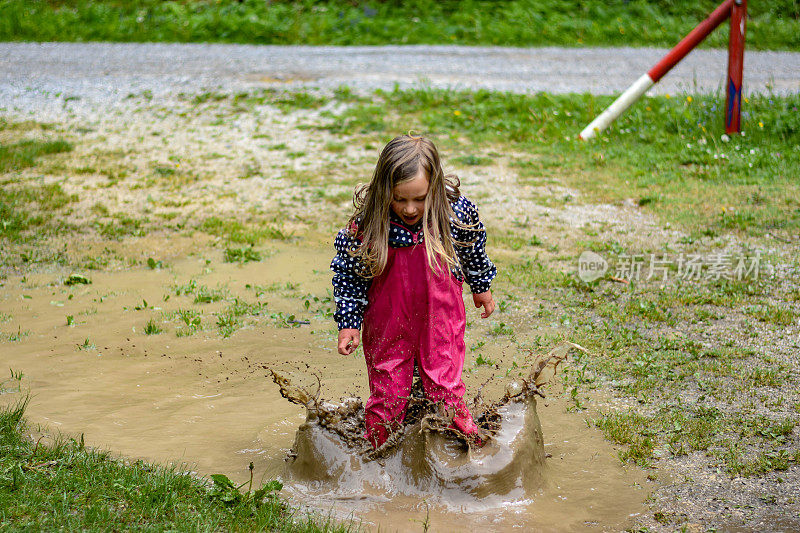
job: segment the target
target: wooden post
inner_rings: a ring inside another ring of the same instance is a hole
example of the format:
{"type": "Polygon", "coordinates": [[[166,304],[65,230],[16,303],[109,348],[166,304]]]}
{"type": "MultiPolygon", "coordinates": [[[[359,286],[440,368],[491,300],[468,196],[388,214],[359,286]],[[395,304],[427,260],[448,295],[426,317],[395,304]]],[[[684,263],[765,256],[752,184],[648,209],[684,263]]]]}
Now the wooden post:
{"type": "Polygon", "coordinates": [[[726,108],[725,127],[726,133],[741,133],[741,124],[740,120],[742,97],[743,65],[743,56],[745,40],[746,14],[747,0],[734,0],[731,12],[729,46],[728,69],[728,77],[726,91],[726,108]]]}

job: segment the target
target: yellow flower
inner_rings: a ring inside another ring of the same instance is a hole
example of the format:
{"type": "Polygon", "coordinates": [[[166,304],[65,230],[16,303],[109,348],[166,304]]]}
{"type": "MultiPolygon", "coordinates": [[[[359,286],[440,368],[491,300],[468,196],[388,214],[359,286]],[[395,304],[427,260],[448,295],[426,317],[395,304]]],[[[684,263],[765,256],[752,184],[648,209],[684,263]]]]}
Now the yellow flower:
{"type": "Polygon", "coordinates": [[[759,127],[761,128],[765,127],[764,126],[763,122],[759,122],[759,127]]]}
{"type": "Polygon", "coordinates": [[[668,92],[666,95],[665,93],[665,98],[668,99],[670,98],[670,94],[668,92]]]}
{"type": "Polygon", "coordinates": [[[647,106],[646,109],[646,111],[650,111],[652,110],[650,106],[647,106]]]}
{"type": "Polygon", "coordinates": [[[687,96],[686,101],[689,103],[691,103],[693,99],[691,96],[687,96]]]}
{"type": "Polygon", "coordinates": [[[749,103],[749,99],[745,97],[744,100],[745,103],[749,103]]]}
{"type": "Polygon", "coordinates": [[[453,113],[455,116],[459,116],[461,115],[461,111],[459,110],[454,110],[453,113]]]}

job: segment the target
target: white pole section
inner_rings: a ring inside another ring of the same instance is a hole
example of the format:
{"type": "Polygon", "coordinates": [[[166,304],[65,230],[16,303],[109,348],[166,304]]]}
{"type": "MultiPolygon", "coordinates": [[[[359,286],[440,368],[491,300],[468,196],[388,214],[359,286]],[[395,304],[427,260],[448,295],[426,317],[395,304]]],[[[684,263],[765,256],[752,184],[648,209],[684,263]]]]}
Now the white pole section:
{"type": "Polygon", "coordinates": [[[596,133],[603,130],[624,112],[653,86],[654,82],[647,73],[642,76],[624,92],[604,111],[582,130],[579,136],[580,139],[587,140],[595,136],[596,133]]]}

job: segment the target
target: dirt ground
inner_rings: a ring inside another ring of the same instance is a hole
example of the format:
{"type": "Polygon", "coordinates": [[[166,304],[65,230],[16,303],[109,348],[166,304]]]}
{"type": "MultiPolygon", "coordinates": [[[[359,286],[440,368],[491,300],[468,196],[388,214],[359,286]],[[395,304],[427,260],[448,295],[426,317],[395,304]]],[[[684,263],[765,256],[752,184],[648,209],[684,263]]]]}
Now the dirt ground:
{"type": "MultiPolygon", "coordinates": [[[[252,459],[265,479],[283,474],[282,459],[303,416],[302,410],[283,401],[268,378],[268,367],[282,367],[307,377],[319,373],[325,397],[366,396],[366,380],[360,354],[347,358],[336,355],[329,269],[334,234],[350,215],[353,186],[368,179],[380,148],[380,135],[344,137],[315,127],[346,104],[333,100],[321,108],[300,111],[270,102],[245,107],[229,95],[154,99],[143,93],[107,109],[65,101],[60,118],[6,115],[12,122],[48,120],[47,129],[33,123],[0,132],[4,140],[62,137],[75,145],[72,151],[39,159],[35,166],[3,175],[4,187],[40,187],[57,183],[71,199],[50,224],[68,224],[32,239],[4,244],[0,257],[0,347],[5,365],[25,376],[3,381],[0,401],[13,401],[20,389],[31,391],[30,419],[50,430],[85,435],[87,443],[155,461],[182,463],[201,473],[223,472],[243,480],[252,459]]],[[[541,530],[791,530],[800,528],[800,475],[796,464],[755,477],[728,476],[703,452],[658,458],[648,470],[621,463],[613,445],[593,426],[600,413],[623,412],[641,402],[620,394],[612,381],[600,379],[580,392],[581,410],[566,385],[556,385],[540,411],[549,460],[549,484],[538,499],[498,523],[473,516],[474,526],[498,531],[535,523],[541,530]]],[[[554,270],[574,271],[583,243],[575,228],[589,228],[597,239],[616,240],[633,249],[654,243],[677,243],[685,235],[643,213],[634,205],[598,205],[556,182],[520,186],[512,163],[520,154],[504,152],[488,166],[473,167],[445,164],[461,176],[464,194],[476,200],[489,231],[489,253],[500,267],[518,262],[526,252],[509,241],[536,238],[538,258],[554,270]]],[[[471,394],[489,379],[498,382],[531,361],[531,353],[571,334],[570,322],[559,302],[519,290],[502,275],[492,287],[500,309],[489,321],[481,321],[469,298],[465,381],[471,394]]],[[[369,523],[400,530],[419,530],[428,506],[421,501],[349,503],[311,499],[301,488],[289,489],[289,496],[309,506],[354,514],[369,523]]],[[[787,403],[778,411],[797,420],[797,329],[759,326],[757,344],[789,370],[783,385],[765,392],[787,403]]],[[[458,516],[443,508],[431,515],[433,531],[458,522],[458,516]]],[[[775,244],[773,258],[792,256],[790,246],[775,244]]],[[[716,325],[721,330],[740,327],[734,319],[716,325]]],[[[705,341],[721,332],[705,329],[705,341]]],[[[797,443],[797,428],[786,437],[797,443]]]]}

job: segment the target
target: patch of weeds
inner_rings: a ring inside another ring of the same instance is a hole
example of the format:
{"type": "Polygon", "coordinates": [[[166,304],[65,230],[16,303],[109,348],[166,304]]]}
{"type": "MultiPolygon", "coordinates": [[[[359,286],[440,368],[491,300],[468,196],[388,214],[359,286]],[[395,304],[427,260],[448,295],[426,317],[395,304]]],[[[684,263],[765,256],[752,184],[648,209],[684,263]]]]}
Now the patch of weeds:
{"type": "Polygon", "coordinates": [[[146,335],[154,335],[162,333],[163,329],[151,318],[145,325],[142,332],[146,335]]]}
{"type": "Polygon", "coordinates": [[[625,312],[643,319],[655,322],[674,322],[671,311],[660,307],[657,303],[643,297],[637,297],[629,300],[624,307],[625,312]]]}
{"type": "Polygon", "coordinates": [[[86,285],[91,284],[91,280],[85,276],[78,274],[72,273],[74,274],[70,274],[64,282],[64,285],[68,286],[79,285],[86,285]]]}
{"type": "MultiPolygon", "coordinates": [[[[246,288],[255,291],[257,298],[267,293],[279,293],[291,297],[297,297],[300,290],[300,283],[286,282],[274,282],[269,285],[258,285],[246,284],[246,288]]],[[[313,297],[318,299],[318,297],[313,297]]]]}
{"type": "Polygon", "coordinates": [[[276,326],[286,328],[293,328],[308,324],[308,321],[298,320],[295,314],[288,314],[281,312],[277,312],[269,315],[273,321],[276,326]]]}
{"type": "Polygon", "coordinates": [[[193,96],[190,100],[192,104],[197,105],[203,104],[207,102],[218,102],[223,101],[227,99],[229,95],[221,93],[207,91],[200,94],[193,96]]]}
{"type": "Polygon", "coordinates": [[[251,246],[232,248],[227,248],[224,252],[224,262],[231,262],[246,263],[252,261],[256,262],[261,261],[262,257],[261,253],[258,251],[251,245],[251,246]]]}
{"type": "Polygon", "coordinates": [[[513,251],[517,251],[534,247],[542,246],[543,244],[542,240],[535,235],[529,236],[520,234],[513,232],[507,232],[503,234],[494,235],[492,239],[492,245],[508,249],[513,251]]]}
{"type": "Polygon", "coordinates": [[[514,331],[512,327],[508,325],[501,321],[497,324],[488,330],[488,334],[492,336],[508,336],[510,337],[514,336],[514,331]]]}
{"type": "Polygon", "coordinates": [[[773,368],[756,367],[752,369],[744,376],[746,381],[754,386],[771,387],[780,387],[784,381],[783,375],[777,369],[773,368]]]}
{"type": "Polygon", "coordinates": [[[215,236],[221,237],[232,243],[237,243],[255,245],[260,243],[265,240],[288,240],[291,236],[285,233],[279,228],[266,221],[257,224],[247,225],[235,219],[225,219],[218,217],[210,217],[204,221],[199,227],[200,230],[215,236]]]}
{"type": "Polygon", "coordinates": [[[218,314],[216,324],[223,338],[226,338],[233,334],[241,325],[241,319],[235,314],[227,311],[218,314]]]}
{"type": "Polygon", "coordinates": [[[484,356],[483,354],[479,354],[476,359],[475,362],[475,366],[489,366],[493,367],[497,365],[495,362],[489,358],[484,356]]]}
{"type": "Polygon", "coordinates": [[[220,288],[212,289],[205,286],[201,285],[196,287],[194,303],[210,303],[220,301],[226,296],[227,292],[226,290],[220,288]]]}
{"type": "Polygon", "coordinates": [[[173,287],[174,292],[176,296],[194,294],[194,293],[198,286],[196,280],[192,279],[184,285],[177,285],[173,287]]]}
{"type": "Polygon", "coordinates": [[[470,345],[470,351],[475,351],[479,350],[485,346],[486,341],[481,340],[477,342],[470,345]]]}
{"type": "Polygon", "coordinates": [[[96,223],[95,226],[101,235],[109,239],[119,240],[126,236],[144,236],[146,233],[145,225],[147,220],[143,218],[136,218],[123,214],[116,214],[112,217],[116,220],[104,223],[96,223]]]}
{"type": "Polygon", "coordinates": [[[698,321],[705,322],[711,320],[717,320],[721,317],[714,312],[710,310],[702,308],[698,308],[694,310],[695,319],[698,321]]]}
{"type": "Polygon", "coordinates": [[[631,411],[625,412],[615,412],[604,414],[599,419],[595,421],[595,425],[602,430],[606,438],[618,444],[626,445],[626,448],[619,452],[620,459],[624,462],[631,461],[642,467],[649,467],[655,446],[652,431],[648,428],[652,427],[652,419],[631,411]]]}
{"type": "Polygon", "coordinates": [[[537,259],[532,259],[528,258],[520,262],[516,262],[506,266],[501,272],[501,275],[507,278],[512,284],[525,289],[530,290],[546,288],[548,289],[558,285],[563,275],[561,273],[551,270],[543,263],[537,259]]]}
{"type": "Polygon", "coordinates": [[[345,151],[347,146],[346,144],[337,142],[329,142],[325,144],[324,149],[329,152],[336,153],[341,153],[345,151]]]}
{"type": "Polygon", "coordinates": [[[155,260],[155,259],[151,257],[147,259],[147,264],[150,269],[154,270],[163,268],[164,266],[163,262],[160,260],[155,260]]]}
{"type": "Polygon", "coordinates": [[[106,217],[110,215],[109,209],[102,203],[97,202],[90,208],[90,212],[96,215],[106,217]]]}
{"type": "Polygon", "coordinates": [[[760,321],[784,327],[794,324],[798,320],[798,315],[790,307],[776,305],[762,304],[764,305],[747,307],[743,310],[746,315],[754,317],[760,321]]]}
{"type": "Polygon", "coordinates": [[[177,173],[177,169],[171,166],[157,166],[152,170],[158,175],[162,177],[168,177],[173,176],[177,173]]]}
{"type": "Polygon", "coordinates": [[[77,345],[79,350],[84,351],[96,350],[96,345],[92,342],[90,340],[87,336],[83,342],[83,343],[77,345]]]}
{"type": "Polygon", "coordinates": [[[217,500],[230,507],[236,506],[246,509],[251,509],[254,513],[265,503],[265,499],[271,503],[277,501],[277,492],[281,490],[283,486],[281,482],[274,480],[267,482],[259,489],[252,491],[253,475],[253,464],[251,461],[250,466],[251,475],[247,492],[243,493],[241,490],[247,482],[237,486],[226,476],[221,474],[213,474],[210,476],[213,482],[213,486],[208,494],[212,500],[217,500]]]}
{"type": "Polygon", "coordinates": [[[460,156],[453,158],[453,161],[460,164],[468,166],[484,166],[492,164],[493,160],[488,157],[483,157],[470,154],[468,155],[460,156]]]}
{"type": "Polygon", "coordinates": [[[298,109],[315,109],[321,107],[330,100],[323,96],[319,96],[306,92],[301,91],[299,92],[286,92],[277,96],[270,103],[285,112],[292,111],[298,109]]]}
{"type": "Polygon", "coordinates": [[[0,395],[8,393],[17,393],[22,391],[22,380],[25,374],[21,371],[16,371],[12,368],[10,369],[10,378],[0,381],[0,395]]]}
{"type": "Polygon", "coordinates": [[[71,227],[61,218],[56,216],[59,210],[68,204],[78,200],[78,196],[74,194],[68,194],[56,183],[46,185],[17,187],[4,185],[0,187],[0,237],[12,241],[23,241],[27,239],[28,232],[35,230],[40,233],[46,228],[55,232],[63,232],[71,227]]]}
{"type": "Polygon", "coordinates": [[[21,326],[18,326],[17,332],[13,332],[7,335],[6,337],[9,342],[18,342],[27,337],[32,333],[28,330],[24,330],[26,331],[21,330],[21,326]]]}
{"type": "Polygon", "coordinates": [[[755,459],[744,459],[750,454],[746,454],[736,446],[732,446],[727,449],[720,456],[726,466],[726,472],[731,476],[750,477],[761,476],[767,473],[775,471],[784,471],[788,469],[791,464],[796,464],[800,463],[800,451],[796,450],[792,451],[783,449],[779,450],[772,450],[759,453],[755,459]]]}
{"type": "Polygon", "coordinates": [[[312,312],[316,315],[324,319],[328,319],[332,317],[335,310],[334,298],[329,294],[325,296],[318,296],[309,294],[304,297],[303,305],[305,310],[312,312]]]}
{"type": "Polygon", "coordinates": [[[199,312],[191,309],[179,309],[174,312],[173,316],[178,319],[183,323],[182,327],[176,331],[176,335],[179,337],[194,335],[201,327],[201,316],[199,312]]]}
{"type": "Polygon", "coordinates": [[[377,105],[373,103],[362,103],[349,107],[336,117],[329,124],[320,127],[335,134],[359,134],[382,133],[387,129],[388,125],[385,118],[387,115],[386,108],[382,105],[377,105]]]}
{"type": "Polygon", "coordinates": [[[265,309],[266,304],[260,303],[250,304],[236,297],[225,310],[217,314],[217,325],[223,337],[228,337],[239,328],[242,326],[242,322],[241,317],[250,316],[257,316],[265,309]]]}
{"type": "Polygon", "coordinates": [[[73,147],[69,142],[62,140],[49,141],[35,140],[24,140],[11,144],[0,143],[0,173],[18,171],[35,165],[38,158],[43,156],[71,151],[73,147]]]}
{"type": "Polygon", "coordinates": [[[327,202],[336,205],[338,205],[351,202],[353,196],[351,191],[342,191],[338,193],[332,193],[329,191],[325,191],[322,198],[327,202]]]}
{"type": "Polygon", "coordinates": [[[666,441],[669,450],[675,455],[683,455],[692,451],[707,450],[716,444],[720,434],[728,427],[729,423],[718,409],[697,406],[693,408],[677,408],[663,409],[658,420],[654,422],[653,427],[660,427],[662,439],[666,441]]]}

